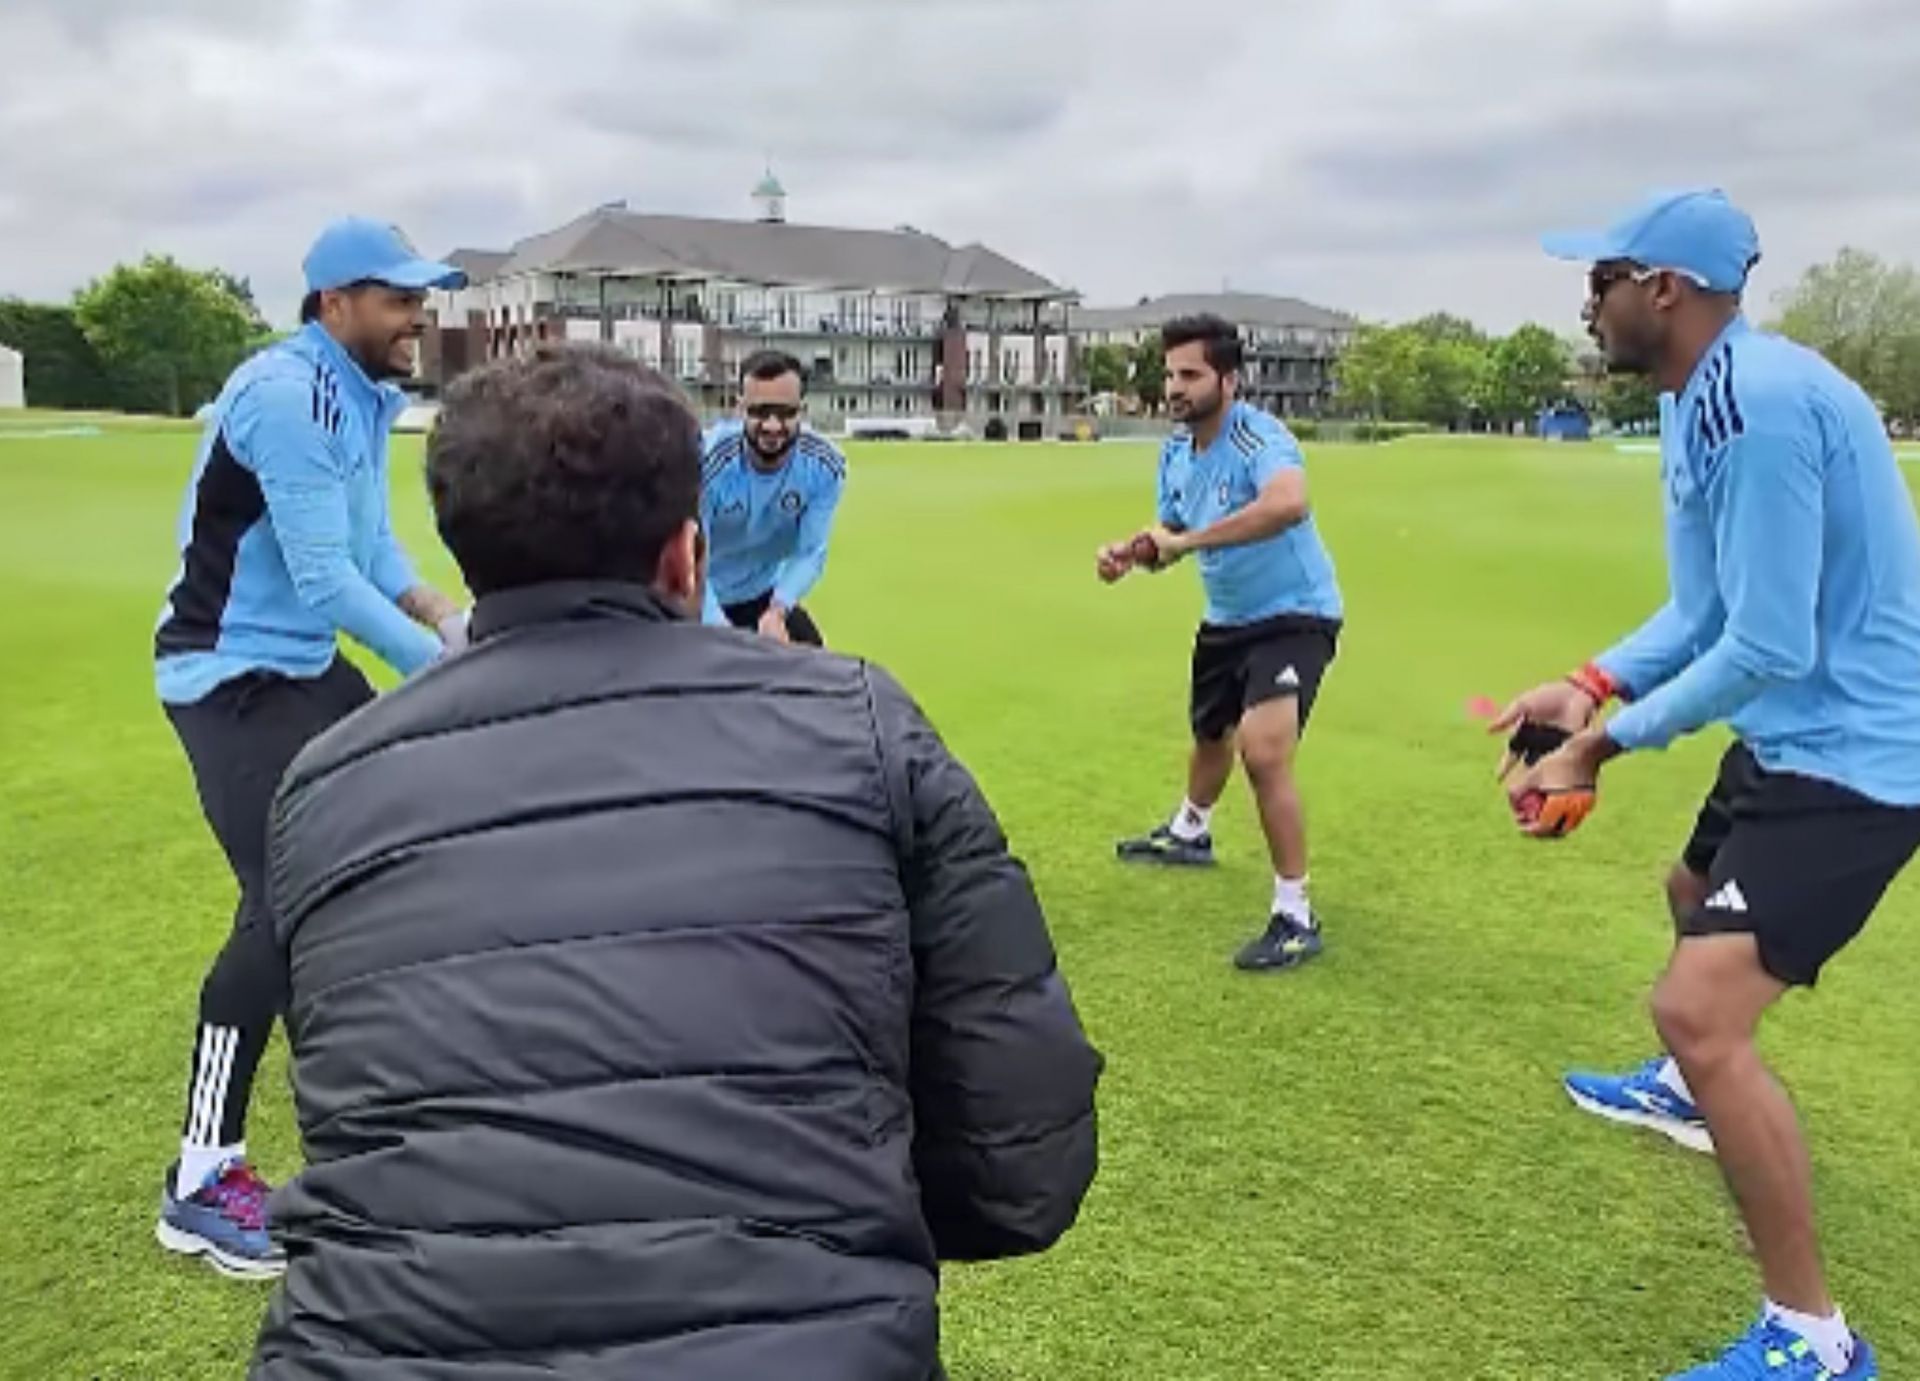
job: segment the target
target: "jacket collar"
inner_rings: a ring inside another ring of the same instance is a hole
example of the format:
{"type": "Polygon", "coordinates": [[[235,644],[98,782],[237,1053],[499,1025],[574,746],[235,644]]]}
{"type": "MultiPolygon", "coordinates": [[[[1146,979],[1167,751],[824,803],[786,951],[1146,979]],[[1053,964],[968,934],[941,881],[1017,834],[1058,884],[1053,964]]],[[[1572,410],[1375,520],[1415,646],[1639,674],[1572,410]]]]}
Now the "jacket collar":
{"type": "Polygon", "coordinates": [[[666,623],[687,621],[690,616],[673,601],[640,584],[616,581],[554,581],[497,592],[477,599],[470,619],[469,636],[475,643],[518,627],[604,619],[619,619],[666,623]]]}
{"type": "Polygon", "coordinates": [[[1751,328],[1743,313],[1737,313],[1702,353],[1690,374],[1687,382],[1677,396],[1684,401],[1702,381],[1710,363],[1723,346],[1732,340],[1749,332],[1751,328]]]}
{"type": "Polygon", "coordinates": [[[404,391],[389,381],[376,382],[369,376],[356,358],[339,344],[321,324],[316,321],[306,323],[301,329],[299,338],[314,357],[328,366],[352,389],[371,401],[384,421],[391,422],[405,409],[408,400],[404,391]]]}

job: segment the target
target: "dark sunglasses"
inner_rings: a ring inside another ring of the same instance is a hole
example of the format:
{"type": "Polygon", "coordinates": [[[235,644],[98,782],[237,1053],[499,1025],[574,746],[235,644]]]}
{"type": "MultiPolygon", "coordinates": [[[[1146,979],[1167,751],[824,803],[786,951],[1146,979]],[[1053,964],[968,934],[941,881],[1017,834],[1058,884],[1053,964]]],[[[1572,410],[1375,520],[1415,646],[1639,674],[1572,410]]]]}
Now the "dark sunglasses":
{"type": "Polygon", "coordinates": [[[1629,262],[1618,262],[1605,265],[1596,265],[1590,270],[1588,282],[1589,299],[1597,306],[1614,286],[1623,281],[1646,282],[1661,273],[1670,273],[1687,280],[1702,288],[1708,287],[1707,282],[1698,274],[1688,270],[1651,268],[1629,262]]]}
{"type": "Polygon", "coordinates": [[[1642,279],[1651,272],[1635,265],[1623,264],[1596,265],[1590,271],[1588,279],[1588,296],[1596,304],[1603,300],[1612,287],[1623,281],[1642,279]]]}
{"type": "Polygon", "coordinates": [[[757,403],[745,407],[746,415],[755,420],[777,419],[784,421],[791,420],[799,415],[800,406],[778,403],[757,403]]]}

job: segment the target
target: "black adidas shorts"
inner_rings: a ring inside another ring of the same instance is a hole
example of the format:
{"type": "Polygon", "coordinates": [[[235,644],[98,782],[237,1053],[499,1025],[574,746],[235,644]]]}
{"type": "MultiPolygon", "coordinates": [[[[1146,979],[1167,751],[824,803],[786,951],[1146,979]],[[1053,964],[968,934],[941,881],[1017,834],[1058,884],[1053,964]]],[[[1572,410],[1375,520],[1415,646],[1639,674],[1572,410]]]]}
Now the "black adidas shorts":
{"type": "Polygon", "coordinates": [[[1269,700],[1291,695],[1298,698],[1300,727],[1303,733],[1325,672],[1335,658],[1339,624],[1330,620],[1298,615],[1286,615],[1245,625],[1200,625],[1193,647],[1190,719],[1195,739],[1217,741],[1232,731],[1246,711],[1269,700]]]}
{"type": "Polygon", "coordinates": [[[1753,933],[1764,968],[1783,984],[1813,986],[1823,965],[1858,935],[1890,884],[1920,847],[1920,809],[1880,803],[1833,782],[1765,769],[1743,743],[1736,742],[1727,752],[1682,856],[1687,869],[1707,879],[1707,898],[1680,922],[1682,935],[1753,933]]]}

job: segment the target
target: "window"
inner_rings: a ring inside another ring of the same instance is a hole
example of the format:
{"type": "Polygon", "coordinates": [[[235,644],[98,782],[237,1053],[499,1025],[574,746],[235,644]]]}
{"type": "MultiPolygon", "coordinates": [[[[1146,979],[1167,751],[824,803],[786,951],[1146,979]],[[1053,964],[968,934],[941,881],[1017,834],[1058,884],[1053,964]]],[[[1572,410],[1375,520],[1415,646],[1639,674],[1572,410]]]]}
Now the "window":
{"type": "Polygon", "coordinates": [[[903,348],[894,352],[895,378],[901,381],[909,381],[914,378],[917,372],[915,351],[903,348]]]}
{"type": "Polygon", "coordinates": [[[1008,384],[1017,382],[1019,370],[1019,357],[1010,352],[1003,352],[1001,359],[1001,367],[1002,382],[1008,384]]]}
{"type": "Polygon", "coordinates": [[[739,313],[739,298],[736,291],[722,291],[717,295],[716,310],[718,319],[722,324],[731,325],[736,323],[739,313]]]}
{"type": "Polygon", "coordinates": [[[793,329],[799,327],[801,311],[799,294],[784,292],[777,295],[775,300],[774,323],[777,327],[784,329],[793,329]]]}
{"type": "Polygon", "coordinates": [[[980,383],[984,375],[983,351],[970,348],[967,353],[968,357],[967,370],[967,383],[980,383]]]}

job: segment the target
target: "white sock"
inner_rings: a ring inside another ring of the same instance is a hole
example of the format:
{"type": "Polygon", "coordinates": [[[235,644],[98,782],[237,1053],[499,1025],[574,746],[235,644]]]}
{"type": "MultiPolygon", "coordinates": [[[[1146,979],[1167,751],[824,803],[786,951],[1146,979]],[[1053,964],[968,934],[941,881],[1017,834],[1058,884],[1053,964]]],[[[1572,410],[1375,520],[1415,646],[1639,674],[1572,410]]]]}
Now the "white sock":
{"type": "Polygon", "coordinates": [[[1764,1305],[1767,1317],[1806,1340],[1813,1349],[1823,1367],[1837,1375],[1845,1373],[1852,1365],[1855,1351],[1853,1336],[1838,1308],[1831,1316],[1821,1318],[1788,1310],[1768,1299],[1764,1305]]]}
{"type": "Polygon", "coordinates": [[[1668,1055],[1658,1075],[1659,1081],[1676,1094],[1690,1103],[1694,1102],[1689,1086],[1675,1059],[1668,1055]]]}
{"type": "Polygon", "coordinates": [[[1190,799],[1184,801],[1174,814],[1169,827],[1174,836],[1184,842],[1193,842],[1207,834],[1214,808],[1197,806],[1190,799]]]}
{"type": "Polygon", "coordinates": [[[1276,875],[1273,908],[1276,913],[1284,914],[1291,920],[1310,927],[1314,924],[1307,890],[1307,877],[1303,874],[1299,879],[1289,879],[1276,875]]]}
{"type": "Polygon", "coordinates": [[[226,1162],[244,1157],[245,1142],[219,1147],[209,1147],[183,1141],[181,1148],[179,1165],[175,1178],[175,1193],[178,1198],[190,1196],[205,1184],[208,1178],[226,1162]]]}

